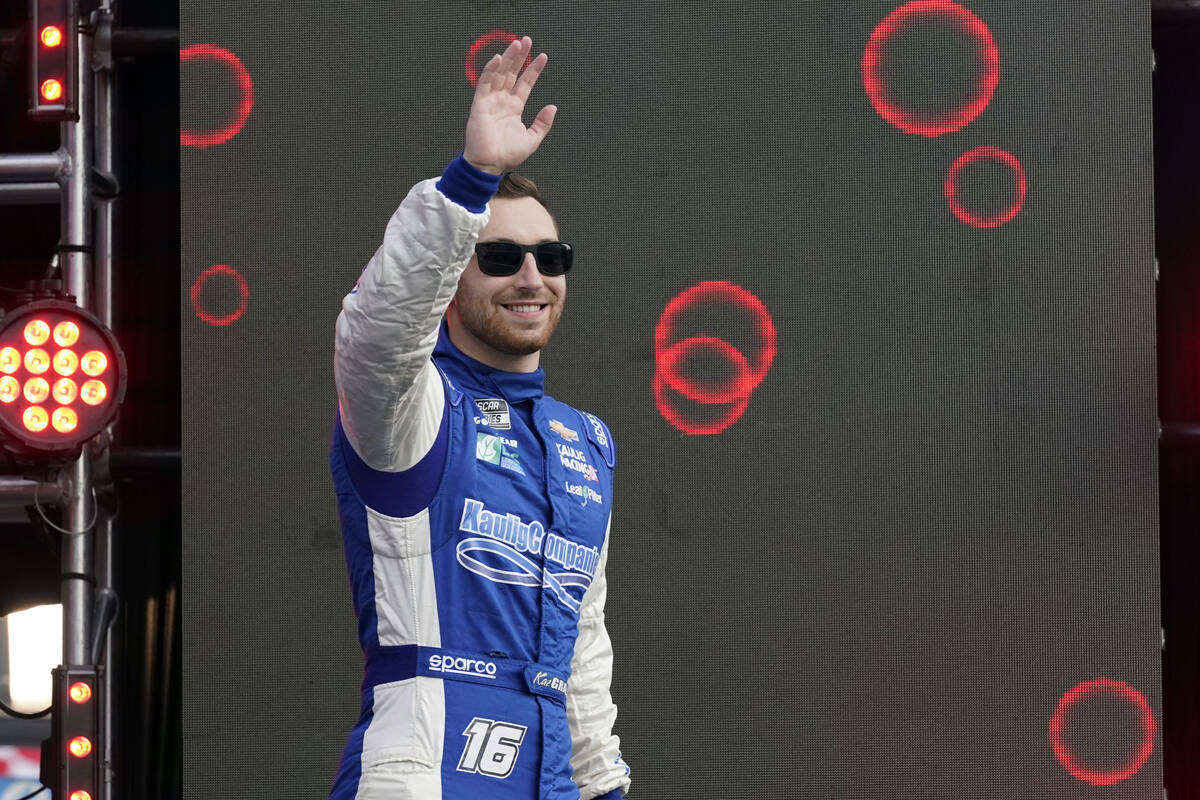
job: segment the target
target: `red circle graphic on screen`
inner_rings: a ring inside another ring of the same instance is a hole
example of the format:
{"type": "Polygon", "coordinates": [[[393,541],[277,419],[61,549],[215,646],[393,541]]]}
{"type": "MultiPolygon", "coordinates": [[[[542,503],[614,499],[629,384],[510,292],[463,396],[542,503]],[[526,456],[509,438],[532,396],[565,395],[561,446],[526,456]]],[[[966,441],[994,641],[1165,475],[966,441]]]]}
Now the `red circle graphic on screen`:
{"type": "Polygon", "coordinates": [[[238,320],[246,311],[250,294],[247,282],[237,270],[227,265],[214,265],[205,270],[199,275],[190,288],[190,300],[197,317],[212,326],[227,326],[238,320]],[[204,295],[207,287],[210,291],[214,288],[223,289],[231,287],[235,290],[238,298],[236,307],[224,313],[207,307],[204,295]]]}
{"type": "Polygon", "coordinates": [[[969,10],[949,0],[915,0],[893,10],[875,29],[869,39],[861,63],[862,81],[872,105],[887,122],[907,133],[929,137],[934,137],[959,130],[980,115],[989,103],[999,82],[999,53],[993,35],[985,23],[969,10]],[[968,98],[958,106],[930,112],[923,112],[905,107],[894,98],[882,73],[889,45],[895,37],[923,19],[934,19],[948,22],[971,37],[976,47],[982,69],[968,98]]]}
{"type": "Polygon", "coordinates": [[[720,433],[740,418],[748,406],[750,397],[769,371],[776,353],[776,330],[769,312],[760,300],[749,291],[726,281],[706,281],[689,288],[668,303],[655,328],[654,339],[656,371],[652,386],[656,404],[662,417],[679,430],[690,435],[704,435],[720,433]],[[704,304],[713,304],[750,315],[757,340],[753,354],[749,358],[730,343],[716,336],[698,334],[676,339],[676,327],[683,314],[704,304]],[[697,357],[716,359],[728,366],[729,377],[719,381],[705,381],[689,373],[688,362],[697,357]],[[704,407],[702,414],[689,413],[685,405],[689,401],[704,407]]]}
{"type": "Polygon", "coordinates": [[[986,228],[997,227],[1011,220],[1019,213],[1025,201],[1027,189],[1026,177],[1021,164],[1013,155],[996,147],[982,146],[969,151],[958,158],[950,169],[944,184],[944,192],[952,212],[960,220],[975,227],[986,228]],[[984,214],[973,211],[965,206],[961,198],[961,174],[963,170],[980,161],[992,161],[1004,165],[1012,172],[1013,184],[1012,199],[1009,205],[1001,211],[991,214],[984,214]]]}
{"type": "Polygon", "coordinates": [[[180,65],[195,61],[208,60],[216,63],[228,70],[238,87],[240,96],[235,110],[229,116],[229,121],[221,127],[213,130],[198,131],[181,129],[181,145],[203,148],[223,144],[241,131],[251,112],[254,102],[254,89],[252,79],[240,59],[233,53],[215,45],[207,44],[196,44],[180,50],[180,65]]]}
{"type": "MultiPolygon", "coordinates": [[[[468,50],[465,62],[465,74],[472,86],[477,84],[480,70],[479,57],[482,52],[490,48],[495,47],[502,51],[509,43],[518,39],[517,35],[501,30],[493,30],[478,38],[468,50]]],[[[532,52],[527,57],[525,63],[526,68],[532,61],[532,52]]]]}
{"type": "Polygon", "coordinates": [[[1155,719],[1146,698],[1136,689],[1121,681],[1100,677],[1080,684],[1069,691],[1059,700],[1050,722],[1049,735],[1054,755],[1069,773],[1080,780],[1099,786],[1113,785],[1134,775],[1146,762],[1153,751],[1156,728],[1155,719]],[[1142,734],[1141,742],[1125,763],[1110,769],[1101,769],[1084,764],[1082,759],[1066,744],[1067,715],[1073,707],[1086,700],[1098,696],[1115,698],[1131,705],[1138,716],[1142,734]]]}

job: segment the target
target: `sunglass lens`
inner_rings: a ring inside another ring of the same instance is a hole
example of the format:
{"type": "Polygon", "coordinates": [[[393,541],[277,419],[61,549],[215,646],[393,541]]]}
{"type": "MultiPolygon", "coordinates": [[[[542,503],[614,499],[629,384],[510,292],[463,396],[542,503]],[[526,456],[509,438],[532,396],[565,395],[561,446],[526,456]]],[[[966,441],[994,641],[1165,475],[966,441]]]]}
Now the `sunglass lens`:
{"type": "Polygon", "coordinates": [[[572,265],[572,250],[569,244],[561,242],[552,242],[539,245],[536,254],[539,270],[547,275],[561,275],[566,273],[572,265]]]}
{"type": "Polygon", "coordinates": [[[497,242],[482,244],[477,247],[480,268],[485,274],[493,276],[505,276],[513,274],[520,268],[524,253],[519,246],[511,243],[497,242]]]}

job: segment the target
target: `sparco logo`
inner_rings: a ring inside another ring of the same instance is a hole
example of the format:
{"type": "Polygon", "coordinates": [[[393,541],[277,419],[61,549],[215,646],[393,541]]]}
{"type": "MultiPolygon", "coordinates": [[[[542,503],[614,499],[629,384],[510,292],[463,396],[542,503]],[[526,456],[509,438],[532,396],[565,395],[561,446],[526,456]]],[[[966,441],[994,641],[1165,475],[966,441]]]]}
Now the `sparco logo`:
{"type": "Polygon", "coordinates": [[[497,667],[493,662],[471,658],[434,654],[429,657],[428,665],[430,670],[434,672],[449,673],[494,679],[496,677],[497,667]]]}
{"type": "Polygon", "coordinates": [[[539,671],[534,677],[533,682],[537,686],[560,692],[565,694],[567,690],[567,686],[566,682],[556,676],[552,676],[544,672],[539,671]]]}

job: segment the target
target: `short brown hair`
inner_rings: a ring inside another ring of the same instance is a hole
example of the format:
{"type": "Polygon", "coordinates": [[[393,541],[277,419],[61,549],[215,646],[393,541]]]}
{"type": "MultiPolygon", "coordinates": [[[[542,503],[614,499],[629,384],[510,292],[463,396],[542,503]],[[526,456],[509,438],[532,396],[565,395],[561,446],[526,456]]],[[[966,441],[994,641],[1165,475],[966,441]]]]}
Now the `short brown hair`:
{"type": "Polygon", "coordinates": [[[495,197],[503,199],[513,199],[527,197],[531,197],[544,207],[553,217],[553,213],[544,199],[533,180],[513,172],[508,172],[503,175],[497,191],[495,197]]]}

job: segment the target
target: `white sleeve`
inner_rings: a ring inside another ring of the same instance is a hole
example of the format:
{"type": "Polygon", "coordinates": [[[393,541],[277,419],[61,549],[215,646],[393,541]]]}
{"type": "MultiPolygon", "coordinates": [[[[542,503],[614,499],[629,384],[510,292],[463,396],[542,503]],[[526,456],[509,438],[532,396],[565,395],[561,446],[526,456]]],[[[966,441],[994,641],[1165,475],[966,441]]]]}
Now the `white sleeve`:
{"type": "Polygon", "coordinates": [[[384,471],[402,471],[416,464],[436,439],[444,406],[444,392],[440,376],[429,359],[436,343],[440,321],[455,292],[460,275],[469,262],[478,234],[488,221],[489,211],[474,213],[447,199],[436,187],[436,178],[415,185],[388,222],[383,243],[368,263],[355,289],[344,298],[336,326],[334,369],[342,426],[357,454],[371,468],[384,471]]]}
{"type": "Polygon", "coordinates": [[[573,778],[580,790],[582,800],[598,797],[619,788],[623,794],[630,786],[629,768],[621,758],[619,737],[612,733],[617,711],[610,694],[613,658],[611,643],[605,626],[604,607],[606,596],[605,568],[608,549],[607,533],[595,577],[585,594],[580,611],[579,632],[575,648],[567,694],[567,716],[572,739],[572,758],[573,778]]]}

